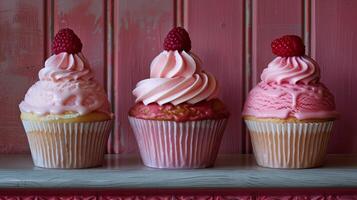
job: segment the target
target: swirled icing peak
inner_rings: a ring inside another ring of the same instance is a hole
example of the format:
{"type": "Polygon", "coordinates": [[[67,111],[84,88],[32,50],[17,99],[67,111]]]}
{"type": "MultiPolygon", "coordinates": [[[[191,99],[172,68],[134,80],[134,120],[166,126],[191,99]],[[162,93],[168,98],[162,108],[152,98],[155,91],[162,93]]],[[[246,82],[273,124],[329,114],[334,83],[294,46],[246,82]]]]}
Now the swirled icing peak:
{"type": "Polygon", "coordinates": [[[82,54],[83,53],[73,54],[63,52],[58,54],[53,55],[46,60],[44,68],[40,70],[39,75],[40,80],[30,87],[26,94],[24,99],[19,106],[22,112],[34,113],[39,115],[54,114],[75,113],[79,115],[84,115],[93,111],[99,111],[109,113],[109,103],[105,91],[93,77],[94,77],[88,63],[82,54]]]}
{"type": "Polygon", "coordinates": [[[312,59],[306,56],[294,56],[290,57],[278,57],[268,64],[268,66],[263,72],[261,76],[262,81],[269,83],[275,83],[282,84],[280,83],[298,84],[300,83],[305,85],[318,82],[320,78],[320,70],[318,64],[312,59]]]}
{"type": "Polygon", "coordinates": [[[21,112],[30,113],[34,113],[38,115],[55,114],[70,114],[73,116],[84,115],[94,111],[99,111],[110,114],[109,103],[106,94],[104,90],[95,79],[90,67],[86,59],[81,52],[82,48],[82,43],[76,34],[70,28],[66,28],[60,30],[55,36],[52,46],[53,55],[48,58],[45,62],[45,67],[40,70],[39,75],[40,80],[30,87],[26,94],[24,99],[19,105],[21,112]]]}
{"type": "Polygon", "coordinates": [[[187,78],[193,76],[193,74],[200,70],[200,62],[198,58],[194,59],[194,55],[192,53],[191,55],[183,51],[180,53],[177,51],[164,51],[154,58],[151,64],[150,69],[150,78],[164,78],[183,77],[187,78]]]}
{"type": "Polygon", "coordinates": [[[90,68],[88,63],[82,53],[74,54],[69,54],[64,52],[56,55],[53,55],[45,61],[45,67],[39,71],[39,76],[40,80],[60,81],[67,80],[89,80],[93,78],[93,75],[90,68]]]}
{"type": "Polygon", "coordinates": [[[193,104],[205,100],[209,100],[217,96],[218,88],[216,79],[210,74],[201,70],[200,68],[201,62],[194,54],[185,52],[184,50],[181,52],[177,51],[164,51],[157,56],[152,62],[150,68],[150,78],[143,80],[138,83],[132,93],[137,97],[135,102],[143,102],[145,105],[156,102],[160,105],[167,103],[172,103],[174,106],[185,102],[193,104]]]}
{"type": "Polygon", "coordinates": [[[303,54],[304,48],[301,38],[297,36],[284,36],[273,41],[272,46],[273,53],[279,56],[269,63],[267,68],[261,73],[261,82],[251,90],[246,100],[242,114],[246,117],[271,118],[277,118],[281,119],[294,118],[301,120],[306,119],[334,119],[338,117],[335,106],[334,96],[323,84],[319,82],[320,78],[320,69],[317,63],[311,58],[303,54]]]}

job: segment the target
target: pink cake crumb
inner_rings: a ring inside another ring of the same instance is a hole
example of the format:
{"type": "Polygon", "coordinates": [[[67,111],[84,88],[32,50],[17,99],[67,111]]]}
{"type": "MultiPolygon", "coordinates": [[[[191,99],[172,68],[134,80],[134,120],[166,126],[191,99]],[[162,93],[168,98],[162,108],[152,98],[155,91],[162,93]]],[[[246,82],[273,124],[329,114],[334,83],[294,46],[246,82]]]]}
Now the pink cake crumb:
{"type": "Polygon", "coordinates": [[[152,120],[164,120],[182,122],[187,121],[191,121],[211,119],[217,119],[228,118],[229,114],[224,105],[219,99],[213,99],[208,101],[204,101],[194,104],[183,103],[176,106],[169,103],[161,106],[156,103],[145,105],[141,102],[134,105],[129,111],[129,115],[136,118],[152,120]]]}

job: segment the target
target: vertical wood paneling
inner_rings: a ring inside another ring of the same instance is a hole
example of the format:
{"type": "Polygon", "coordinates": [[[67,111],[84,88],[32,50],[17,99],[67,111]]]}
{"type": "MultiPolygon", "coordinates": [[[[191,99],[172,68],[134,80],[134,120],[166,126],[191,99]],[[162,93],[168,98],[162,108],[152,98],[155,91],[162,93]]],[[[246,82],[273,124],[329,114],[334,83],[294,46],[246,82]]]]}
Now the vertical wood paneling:
{"type": "Polygon", "coordinates": [[[273,58],[275,56],[271,53],[271,49],[270,45],[272,40],[283,35],[292,34],[303,36],[303,0],[268,0],[270,1],[253,0],[253,33],[252,56],[253,54],[252,63],[252,76],[253,86],[260,81],[260,75],[262,71],[273,58]]]}
{"type": "MultiPolygon", "coordinates": [[[[107,2],[106,0],[105,17],[105,25],[106,23],[105,30],[106,34],[105,35],[106,45],[104,51],[105,49],[106,60],[105,65],[106,63],[106,88],[109,101],[111,104],[111,109],[114,113],[115,108],[114,107],[115,102],[114,99],[114,60],[114,28],[115,30],[114,23],[114,10],[115,3],[114,5],[114,0],[108,0],[107,2]]],[[[114,128],[113,127],[110,136],[108,140],[107,151],[107,153],[113,153],[114,151],[115,136],[114,132],[114,128]]]]}
{"type": "Polygon", "coordinates": [[[105,82],[106,71],[105,64],[106,57],[104,47],[105,49],[105,23],[104,21],[105,17],[104,10],[106,9],[105,4],[106,0],[56,0],[54,3],[54,35],[59,29],[67,27],[73,29],[80,38],[83,44],[83,49],[82,51],[90,63],[93,70],[98,81],[104,84],[105,82]]]}
{"type": "Polygon", "coordinates": [[[173,13],[174,4],[173,0],[153,0],[149,1],[139,0],[122,0],[120,1],[115,1],[114,20],[115,54],[115,106],[116,122],[114,139],[115,143],[113,149],[115,153],[129,152],[136,150],[136,142],[129,126],[127,113],[129,109],[134,103],[134,98],[132,91],[138,81],[149,77],[150,64],[153,58],[162,51],[162,44],[167,32],[172,28],[174,19],[174,11],[173,13]]]}
{"type": "Polygon", "coordinates": [[[18,105],[23,98],[28,88],[38,79],[37,74],[38,70],[42,67],[44,54],[44,44],[43,40],[45,32],[44,29],[44,14],[45,8],[43,0],[26,1],[18,0],[2,0],[0,4],[0,89],[1,93],[0,98],[0,153],[15,153],[28,151],[28,146],[26,136],[21,124],[18,105]]]}
{"type": "Polygon", "coordinates": [[[357,126],[354,122],[357,116],[354,104],[357,100],[357,91],[353,81],[357,79],[357,57],[353,54],[357,53],[357,27],[355,23],[357,2],[353,0],[228,0],[221,1],[215,0],[67,0],[36,0],[32,1],[12,0],[2,0],[0,4],[0,89],[4,95],[0,96],[0,138],[0,153],[28,152],[28,147],[24,131],[20,123],[18,105],[23,98],[27,90],[38,78],[37,74],[45,59],[50,55],[51,39],[60,28],[68,27],[74,29],[84,43],[83,52],[90,62],[97,79],[105,86],[112,101],[116,117],[115,132],[110,143],[109,153],[123,153],[135,151],[136,145],[127,120],[127,112],[130,106],[134,104],[134,98],[131,92],[137,82],[149,76],[149,65],[153,58],[161,51],[164,37],[174,24],[187,27],[192,39],[193,50],[203,61],[203,69],[213,73],[220,83],[221,91],[220,96],[227,105],[232,115],[222,145],[221,152],[230,153],[247,152],[244,129],[241,120],[241,111],[245,93],[260,80],[260,74],[274,56],[269,48],[272,39],[287,34],[295,34],[304,36],[308,52],[317,60],[322,70],[322,80],[335,95],[338,110],[341,114],[341,118],[337,123],[329,149],[329,153],[357,153],[357,126]]]}
{"type": "Polygon", "coordinates": [[[193,1],[184,1],[185,5],[185,24],[190,34],[192,42],[192,52],[196,53],[201,59],[203,63],[202,69],[213,73],[219,82],[220,86],[220,96],[227,106],[231,113],[228,126],[224,136],[221,148],[221,152],[227,153],[238,152],[242,152],[242,133],[241,112],[243,101],[244,86],[243,79],[243,47],[244,5],[242,0],[225,0],[218,3],[214,0],[197,0],[193,1]]]}
{"type": "Polygon", "coordinates": [[[321,70],[322,82],[329,88],[335,96],[338,111],[340,112],[340,118],[337,122],[335,128],[330,144],[329,152],[338,153],[357,153],[357,110],[356,106],[357,98],[357,87],[356,83],[357,77],[357,28],[356,24],[357,14],[356,10],[357,6],[357,1],[351,0],[317,0],[312,2],[312,29],[313,27],[311,46],[312,44],[312,54],[316,59],[320,66],[321,70]]]}

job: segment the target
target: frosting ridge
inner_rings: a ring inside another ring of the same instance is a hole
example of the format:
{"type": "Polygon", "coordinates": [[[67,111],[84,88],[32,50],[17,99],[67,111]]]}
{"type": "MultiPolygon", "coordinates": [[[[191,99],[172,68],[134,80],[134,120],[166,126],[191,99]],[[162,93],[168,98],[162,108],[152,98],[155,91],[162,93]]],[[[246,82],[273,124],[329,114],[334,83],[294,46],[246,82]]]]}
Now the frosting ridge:
{"type": "Polygon", "coordinates": [[[89,80],[94,77],[89,66],[88,62],[82,53],[74,54],[69,54],[63,51],[62,53],[55,55],[50,56],[45,62],[45,67],[40,70],[39,75],[39,80],[61,81],[78,80],[80,79],[85,80],[89,80]]]}
{"type": "Polygon", "coordinates": [[[306,85],[312,83],[317,83],[320,78],[320,72],[318,64],[310,58],[306,56],[293,56],[291,57],[277,57],[269,63],[267,68],[265,68],[261,76],[261,80],[268,83],[273,82],[280,84],[283,83],[296,84],[301,83],[306,85]]]}
{"type": "Polygon", "coordinates": [[[40,80],[30,87],[26,94],[24,99],[19,106],[21,111],[24,112],[34,113],[39,115],[52,114],[77,113],[80,115],[84,115],[93,111],[101,111],[109,114],[109,103],[105,91],[95,79],[88,63],[82,53],[70,54],[63,52],[58,54],[53,55],[46,60],[44,68],[40,70],[39,75],[40,80]]]}
{"type": "Polygon", "coordinates": [[[337,118],[338,114],[336,111],[334,97],[330,91],[323,84],[319,82],[320,78],[320,70],[318,65],[314,60],[307,56],[291,56],[289,57],[277,57],[269,63],[267,68],[265,68],[261,75],[261,82],[251,90],[245,103],[243,111],[243,116],[249,116],[265,118],[280,118],[285,119],[291,117],[296,118],[300,120],[305,119],[309,119],[320,118],[324,119],[329,118],[337,118]]]}
{"type": "Polygon", "coordinates": [[[285,119],[291,117],[299,119],[328,118],[337,118],[337,113],[335,110],[335,104],[333,95],[330,92],[322,83],[306,85],[302,84],[299,85],[286,83],[281,84],[273,83],[268,83],[261,81],[256,87],[251,90],[244,106],[243,115],[265,118],[280,118],[285,119]]]}
{"type": "Polygon", "coordinates": [[[186,102],[192,104],[194,104],[203,100],[209,100],[217,96],[218,85],[216,79],[211,74],[204,71],[200,68],[201,63],[197,56],[191,53],[188,53],[184,51],[181,52],[177,51],[163,51],[156,57],[155,57],[150,66],[150,78],[138,82],[135,89],[134,88],[133,93],[136,97],[136,103],[141,101],[146,105],[155,102],[161,105],[168,103],[175,105],[186,102]]]}

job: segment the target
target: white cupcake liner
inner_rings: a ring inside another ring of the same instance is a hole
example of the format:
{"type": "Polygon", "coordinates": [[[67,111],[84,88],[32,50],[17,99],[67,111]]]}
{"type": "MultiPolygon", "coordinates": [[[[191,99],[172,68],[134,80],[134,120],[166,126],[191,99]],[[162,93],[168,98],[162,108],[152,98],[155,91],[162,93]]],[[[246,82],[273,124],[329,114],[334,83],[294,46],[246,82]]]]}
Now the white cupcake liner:
{"type": "Polygon", "coordinates": [[[42,122],[26,120],[22,120],[27,135],[33,160],[35,166],[46,168],[85,168],[99,166],[102,164],[111,126],[112,126],[112,120],[93,122],[66,123],[52,122],[42,122]]]}
{"type": "Polygon", "coordinates": [[[226,125],[227,119],[194,121],[182,122],[169,121],[147,120],[129,117],[129,120],[137,141],[143,163],[147,166],[155,168],[201,168],[213,166],[220,146],[221,141],[226,125]]]}
{"type": "Polygon", "coordinates": [[[258,165],[265,167],[276,168],[310,168],[322,165],[326,154],[327,145],[330,137],[332,127],[334,122],[333,121],[317,122],[286,122],[282,123],[276,122],[268,122],[252,120],[245,120],[250,133],[254,153],[258,165]]]}

